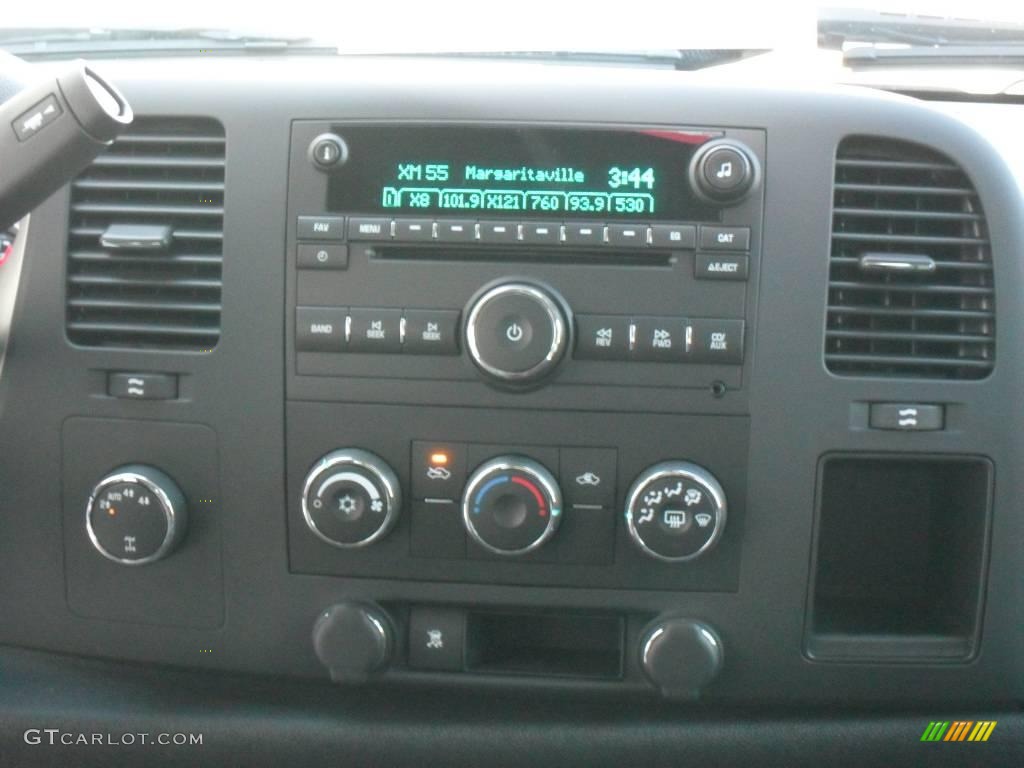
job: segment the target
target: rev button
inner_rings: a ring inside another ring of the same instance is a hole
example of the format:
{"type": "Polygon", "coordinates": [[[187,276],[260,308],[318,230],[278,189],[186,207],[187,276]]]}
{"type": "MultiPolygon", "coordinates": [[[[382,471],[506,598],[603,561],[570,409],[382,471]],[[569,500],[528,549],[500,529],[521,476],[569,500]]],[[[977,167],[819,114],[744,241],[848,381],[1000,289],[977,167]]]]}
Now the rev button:
{"type": "Polygon", "coordinates": [[[575,355],[576,359],[601,360],[623,360],[628,358],[630,321],[628,317],[607,315],[576,315],[577,337],[575,355]]]}

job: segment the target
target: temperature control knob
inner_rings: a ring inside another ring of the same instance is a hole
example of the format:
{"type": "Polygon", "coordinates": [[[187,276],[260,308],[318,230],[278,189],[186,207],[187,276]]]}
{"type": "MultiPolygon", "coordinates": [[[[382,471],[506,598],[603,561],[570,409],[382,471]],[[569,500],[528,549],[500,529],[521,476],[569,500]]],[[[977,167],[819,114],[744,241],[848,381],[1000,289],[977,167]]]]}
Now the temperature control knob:
{"type": "Polygon", "coordinates": [[[303,488],[301,501],[304,518],[311,531],[325,542],[337,547],[350,548],[366,546],[386,536],[396,522],[400,506],[400,486],[396,475],[383,460],[371,453],[357,449],[341,449],[327,454],[309,471],[303,488]]]}
{"type": "Polygon", "coordinates": [[[463,521],[468,534],[484,548],[496,554],[512,556],[524,554],[539,548],[555,534],[561,520],[562,504],[561,492],[556,480],[547,469],[535,461],[521,456],[503,456],[486,461],[471,476],[462,498],[463,521]]]}
{"type": "Polygon", "coordinates": [[[144,565],[160,559],[169,553],[185,536],[187,511],[184,495],[174,481],[160,470],[144,465],[128,465],[115,470],[99,482],[92,492],[86,508],[86,529],[93,546],[103,556],[121,565],[144,565]]]}
{"type": "Polygon", "coordinates": [[[660,463],[647,469],[635,480],[628,494],[625,516],[628,530],[633,542],[648,556],[664,561],[677,562],[692,560],[713,548],[723,533],[726,520],[726,499],[722,487],[710,472],[695,464],[679,461],[660,463]]]}
{"type": "Polygon", "coordinates": [[[512,386],[531,384],[541,379],[557,366],[569,345],[568,307],[548,290],[528,283],[510,282],[487,288],[469,304],[464,337],[470,358],[486,376],[499,383],[512,386]]]}

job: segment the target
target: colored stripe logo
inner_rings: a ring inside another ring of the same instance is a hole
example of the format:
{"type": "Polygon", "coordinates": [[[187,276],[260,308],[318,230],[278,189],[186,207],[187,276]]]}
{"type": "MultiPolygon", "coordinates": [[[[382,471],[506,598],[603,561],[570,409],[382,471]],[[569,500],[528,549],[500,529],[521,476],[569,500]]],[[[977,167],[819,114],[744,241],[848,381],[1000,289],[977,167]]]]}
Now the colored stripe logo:
{"type": "Polygon", "coordinates": [[[919,741],[924,742],[936,742],[940,741],[953,742],[961,742],[965,741],[978,742],[988,741],[998,721],[933,721],[928,724],[919,741]]]}

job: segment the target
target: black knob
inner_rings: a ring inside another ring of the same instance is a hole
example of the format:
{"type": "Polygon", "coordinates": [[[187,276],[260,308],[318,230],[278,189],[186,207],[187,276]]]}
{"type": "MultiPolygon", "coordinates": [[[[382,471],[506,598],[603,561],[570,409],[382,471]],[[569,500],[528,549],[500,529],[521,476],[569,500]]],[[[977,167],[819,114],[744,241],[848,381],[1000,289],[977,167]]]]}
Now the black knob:
{"type": "Polygon", "coordinates": [[[635,544],[648,556],[667,562],[681,562],[695,559],[713,548],[723,533],[726,521],[726,500],[724,490],[709,471],[695,464],[681,461],[670,461],[649,467],[635,480],[628,493],[625,515],[628,533],[635,544]]]}
{"type": "Polygon", "coordinates": [[[569,324],[567,320],[567,306],[546,289],[529,283],[509,282],[487,288],[469,303],[464,337],[471,360],[489,379],[507,385],[528,385],[539,381],[557,366],[569,345],[569,324]]]}
{"type": "Polygon", "coordinates": [[[665,698],[696,699],[702,690],[719,672],[723,664],[724,655],[721,639],[712,627],[700,621],[678,617],[667,617],[658,619],[646,628],[641,638],[640,651],[640,664],[649,681],[659,689],[665,698]]]}
{"type": "Polygon", "coordinates": [[[531,459],[519,456],[503,456],[488,461],[475,470],[466,486],[462,501],[463,522],[469,535],[484,548],[496,554],[511,556],[524,554],[539,548],[555,534],[561,520],[562,504],[561,492],[556,480],[546,468],[531,459]]]}
{"type": "Polygon", "coordinates": [[[323,541],[337,547],[350,548],[366,546],[386,536],[397,520],[401,502],[399,481],[387,463],[373,454],[359,449],[339,449],[321,458],[308,474],[304,484],[301,501],[304,518],[311,531],[323,541]]]}
{"type": "Polygon", "coordinates": [[[312,636],[314,650],[318,658],[328,670],[334,682],[361,682],[384,669],[390,661],[394,650],[394,629],[386,612],[374,603],[343,602],[329,607],[319,615],[314,625],[312,636]]]}
{"type": "Polygon", "coordinates": [[[86,510],[86,527],[88,535],[95,549],[106,558],[121,565],[144,565],[160,559],[168,554],[184,537],[187,523],[187,509],[184,495],[174,481],[160,470],[145,465],[128,465],[115,470],[100,481],[91,493],[86,510]]]}
{"type": "Polygon", "coordinates": [[[309,145],[308,154],[309,159],[318,170],[329,171],[342,165],[348,160],[348,150],[346,142],[340,137],[332,133],[324,133],[315,137],[309,145]]]}
{"type": "Polygon", "coordinates": [[[698,194],[705,199],[713,203],[730,205],[740,202],[751,190],[760,176],[756,160],[750,150],[740,143],[729,139],[722,139],[709,142],[701,147],[693,157],[690,168],[690,180],[698,194]]]}

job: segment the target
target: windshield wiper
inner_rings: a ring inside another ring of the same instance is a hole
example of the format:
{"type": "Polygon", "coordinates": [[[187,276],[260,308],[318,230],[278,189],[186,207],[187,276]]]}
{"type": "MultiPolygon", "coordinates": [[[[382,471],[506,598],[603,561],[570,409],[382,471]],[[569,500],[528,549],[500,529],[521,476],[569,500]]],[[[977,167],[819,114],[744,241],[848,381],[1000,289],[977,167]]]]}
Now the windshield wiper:
{"type": "Polygon", "coordinates": [[[907,14],[851,9],[820,9],[818,20],[818,47],[843,50],[843,64],[852,68],[878,66],[957,66],[1020,67],[1024,62],[1024,24],[953,18],[925,17],[907,14]]]}
{"type": "Polygon", "coordinates": [[[466,51],[402,54],[403,56],[448,57],[483,59],[506,59],[533,60],[560,63],[604,64],[622,66],[658,67],[683,71],[694,71],[734,61],[767,52],[767,49],[659,49],[655,50],[590,51],[582,50],[548,51],[484,51],[478,52],[466,51]]]}
{"type": "Polygon", "coordinates": [[[62,58],[87,55],[92,57],[115,56],[192,55],[199,52],[222,55],[279,53],[338,54],[338,47],[318,42],[308,37],[291,37],[237,33],[229,30],[194,28],[165,30],[159,29],[75,28],[0,28],[0,47],[13,54],[29,59],[62,58]]]}

